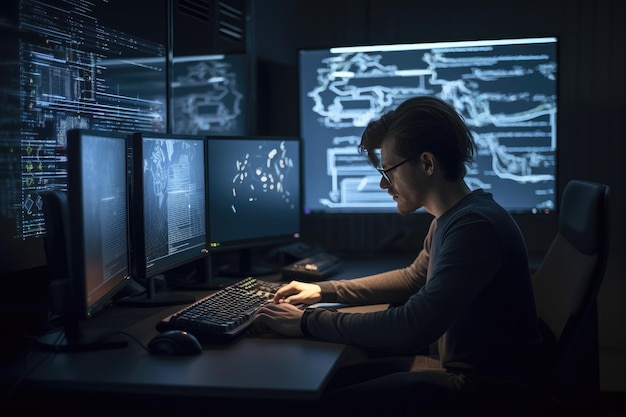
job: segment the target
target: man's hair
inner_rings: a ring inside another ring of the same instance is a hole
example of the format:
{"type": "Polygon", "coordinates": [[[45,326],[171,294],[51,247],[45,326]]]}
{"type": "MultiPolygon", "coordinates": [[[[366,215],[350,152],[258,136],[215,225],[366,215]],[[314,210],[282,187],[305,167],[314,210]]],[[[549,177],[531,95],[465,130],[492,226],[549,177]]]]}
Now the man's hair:
{"type": "Polygon", "coordinates": [[[461,115],[457,113],[453,107],[441,99],[428,96],[418,96],[406,100],[395,109],[388,112],[379,119],[371,121],[367,126],[361,138],[360,152],[365,155],[375,167],[379,167],[380,161],[376,151],[381,148],[383,141],[391,138],[395,139],[394,152],[409,158],[417,158],[424,152],[431,152],[437,159],[444,172],[444,177],[451,182],[461,179],[466,175],[466,165],[472,162],[476,147],[472,134],[461,115]]]}

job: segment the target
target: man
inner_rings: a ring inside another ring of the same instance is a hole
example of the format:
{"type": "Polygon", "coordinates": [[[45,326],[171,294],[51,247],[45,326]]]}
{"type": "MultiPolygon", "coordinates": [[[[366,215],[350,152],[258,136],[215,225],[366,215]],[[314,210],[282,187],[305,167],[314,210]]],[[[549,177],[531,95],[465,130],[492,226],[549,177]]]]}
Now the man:
{"type": "Polygon", "coordinates": [[[259,311],[254,322],[257,331],[269,330],[285,336],[307,336],[357,347],[378,358],[342,368],[329,386],[329,397],[351,407],[366,402],[362,410],[387,413],[436,407],[462,397],[481,398],[479,393],[537,381],[538,349],[541,341],[532,290],[525,242],[516,221],[483,190],[470,191],[464,180],[467,164],[471,163],[476,147],[472,135],[461,116],[450,105],[434,97],[421,96],[406,100],[397,109],[370,123],[363,133],[360,148],[382,175],[380,185],[395,200],[400,215],[407,215],[422,207],[434,217],[420,252],[412,264],[404,268],[361,278],[313,283],[291,282],[277,292],[273,302],[259,311]],[[293,304],[312,304],[319,302],[335,302],[353,304],[374,304],[389,303],[393,306],[383,311],[363,313],[343,313],[322,308],[300,309],[293,304]]]}

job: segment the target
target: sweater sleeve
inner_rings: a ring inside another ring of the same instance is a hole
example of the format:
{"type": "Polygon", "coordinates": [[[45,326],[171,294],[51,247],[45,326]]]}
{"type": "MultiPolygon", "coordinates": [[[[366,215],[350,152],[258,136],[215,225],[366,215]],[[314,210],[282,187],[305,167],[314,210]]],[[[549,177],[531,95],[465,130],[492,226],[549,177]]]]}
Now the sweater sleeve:
{"type": "Polygon", "coordinates": [[[433,220],[421,250],[413,262],[407,267],[359,278],[343,280],[325,281],[318,283],[322,291],[322,302],[331,302],[353,304],[405,303],[411,295],[415,293],[425,284],[426,280],[432,236],[435,226],[435,220],[433,220]]]}
{"type": "Polygon", "coordinates": [[[493,229],[484,222],[474,218],[451,231],[445,239],[446,243],[439,252],[439,262],[435,270],[430,272],[428,282],[417,290],[421,277],[418,273],[428,252],[427,245],[412,265],[403,269],[359,279],[355,283],[342,281],[326,283],[336,291],[338,302],[353,302],[366,300],[372,303],[395,302],[404,298],[405,304],[382,311],[363,313],[344,313],[315,308],[308,316],[306,326],[310,334],[324,340],[355,345],[366,349],[405,354],[415,353],[439,338],[490,278],[499,262],[499,248],[493,229]]]}

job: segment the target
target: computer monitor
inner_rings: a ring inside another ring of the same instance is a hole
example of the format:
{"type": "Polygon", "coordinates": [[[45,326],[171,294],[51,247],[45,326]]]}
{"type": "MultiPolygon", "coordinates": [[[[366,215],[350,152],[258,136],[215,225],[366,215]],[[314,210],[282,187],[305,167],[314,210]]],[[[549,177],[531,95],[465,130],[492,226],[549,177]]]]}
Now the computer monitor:
{"type": "Polygon", "coordinates": [[[219,269],[218,275],[239,277],[274,272],[270,269],[266,270],[253,262],[254,249],[299,241],[301,225],[301,160],[300,139],[296,137],[207,137],[208,173],[209,251],[213,253],[238,250],[239,258],[235,265],[227,265],[231,269],[219,269]]]}
{"type": "Polygon", "coordinates": [[[206,211],[206,154],[204,137],[150,132],[134,132],[131,137],[132,169],[132,261],[133,277],[148,288],[147,296],[127,298],[120,301],[126,304],[164,305],[185,304],[195,300],[173,293],[155,291],[155,277],[163,275],[162,283],[168,284],[167,274],[173,274],[177,268],[190,264],[208,255],[206,211]]]}
{"type": "Polygon", "coordinates": [[[69,130],[67,140],[67,188],[63,190],[51,190],[44,193],[46,225],[48,232],[45,238],[46,253],[50,275],[49,298],[51,312],[59,316],[63,324],[62,331],[44,335],[40,340],[42,345],[59,350],[93,349],[120,346],[124,343],[92,339],[79,332],[79,321],[90,318],[111,302],[112,298],[128,283],[131,276],[129,249],[130,239],[126,136],[108,132],[80,130],[69,130]]]}
{"type": "Polygon", "coordinates": [[[548,213],[557,210],[557,39],[553,37],[363,46],[300,50],[299,57],[301,134],[303,143],[305,196],[304,213],[374,213],[395,212],[397,204],[379,187],[380,175],[358,151],[361,134],[370,121],[395,108],[409,97],[421,95],[436,96],[451,104],[464,117],[476,140],[478,151],[465,179],[471,189],[481,188],[492,193],[497,201],[511,213],[548,213]]]}

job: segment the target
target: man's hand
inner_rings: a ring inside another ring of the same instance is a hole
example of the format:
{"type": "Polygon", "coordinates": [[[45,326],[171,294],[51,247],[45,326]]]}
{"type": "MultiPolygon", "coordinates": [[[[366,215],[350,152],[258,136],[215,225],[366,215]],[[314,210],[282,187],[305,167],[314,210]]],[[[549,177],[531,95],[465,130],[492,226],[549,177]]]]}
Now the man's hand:
{"type": "Polygon", "coordinates": [[[282,335],[294,337],[303,336],[300,325],[300,321],[304,311],[297,307],[288,303],[282,303],[278,304],[272,303],[268,303],[257,311],[251,325],[253,331],[259,333],[265,333],[269,330],[282,335]]]}
{"type": "Polygon", "coordinates": [[[321,289],[319,285],[311,283],[306,283],[297,281],[293,281],[277,290],[274,296],[273,301],[277,303],[304,304],[308,305],[320,302],[321,300],[321,289]]]}

